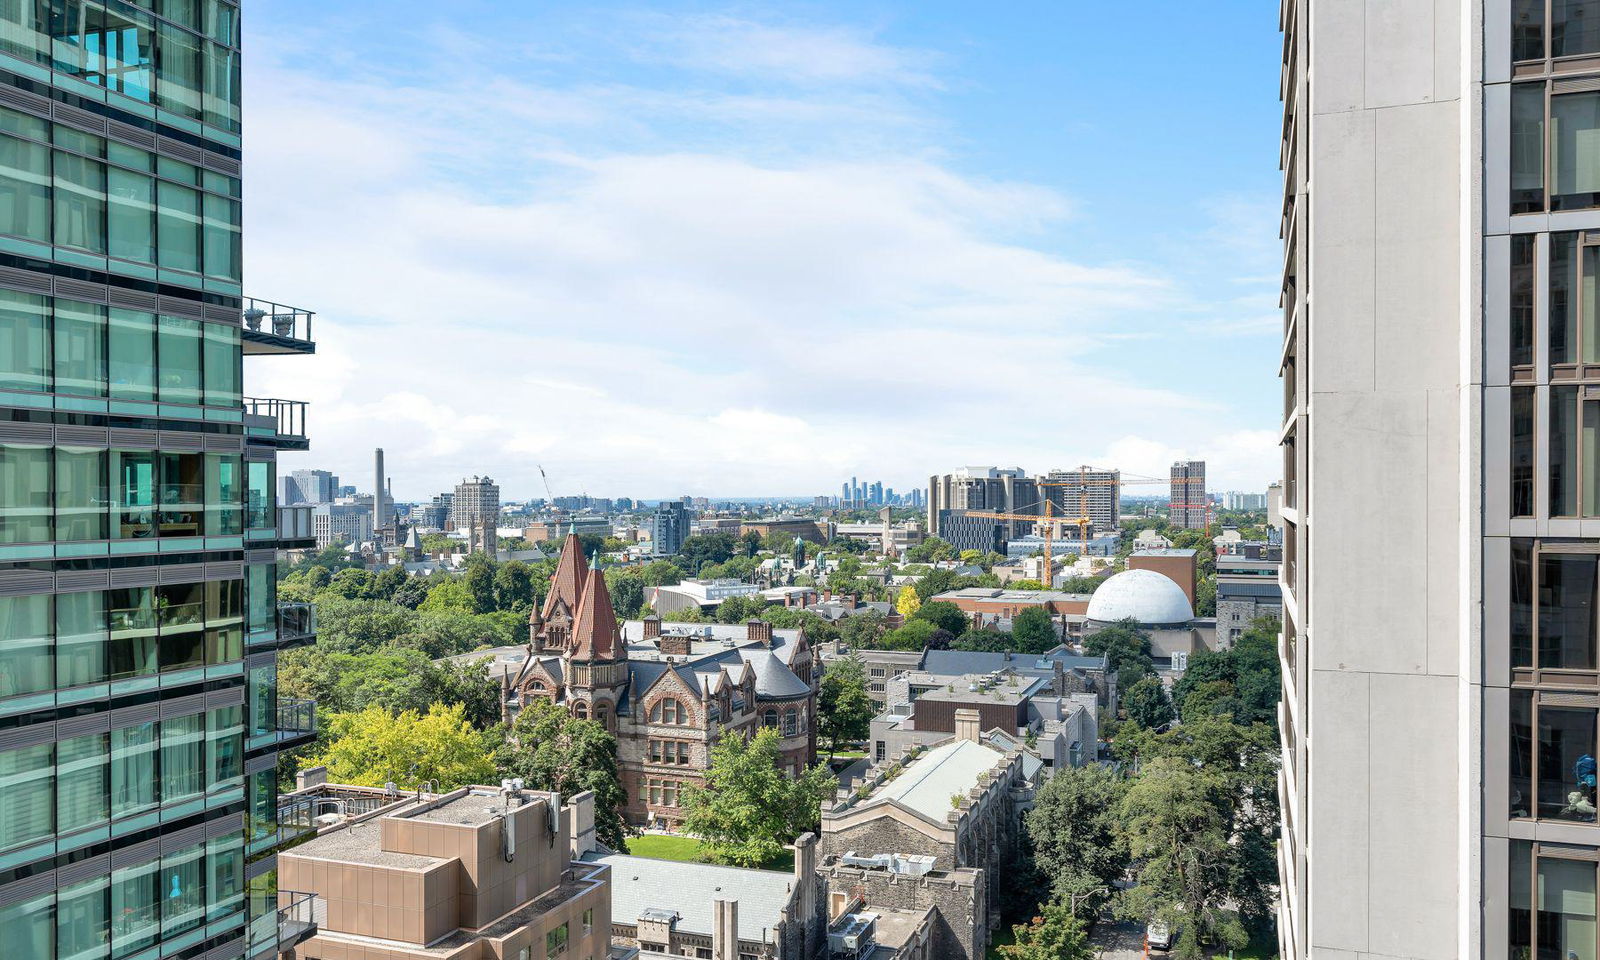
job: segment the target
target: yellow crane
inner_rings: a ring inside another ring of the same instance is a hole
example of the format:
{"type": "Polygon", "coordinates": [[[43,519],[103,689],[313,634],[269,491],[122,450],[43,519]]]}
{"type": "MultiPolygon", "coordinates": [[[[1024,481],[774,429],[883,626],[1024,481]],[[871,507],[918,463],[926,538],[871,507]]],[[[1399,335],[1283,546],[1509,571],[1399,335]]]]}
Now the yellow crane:
{"type": "Polygon", "coordinates": [[[1086,542],[1088,530],[1093,521],[1085,515],[1072,518],[1054,516],[1055,503],[1047,498],[1043,502],[1043,515],[986,511],[965,511],[968,516],[1043,524],[1044,551],[1042,584],[1047,590],[1053,587],[1053,561],[1052,544],[1057,524],[1076,524],[1079,528],[1081,542],[1086,542]]]}

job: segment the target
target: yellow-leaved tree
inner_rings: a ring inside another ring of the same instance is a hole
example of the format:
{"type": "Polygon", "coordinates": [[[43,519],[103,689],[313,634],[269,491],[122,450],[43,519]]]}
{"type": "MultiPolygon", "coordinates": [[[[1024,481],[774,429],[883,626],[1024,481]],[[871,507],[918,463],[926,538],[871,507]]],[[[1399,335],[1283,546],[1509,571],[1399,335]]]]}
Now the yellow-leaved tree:
{"type": "Polygon", "coordinates": [[[485,737],[466,720],[463,705],[447,706],[435,703],[424,716],[411,709],[396,715],[377,705],[358,712],[336,713],[327,716],[329,739],[327,751],[307,763],[326,766],[330,782],[379,787],[392,781],[405,790],[425,780],[437,780],[441,791],[468,785],[495,782],[497,774],[485,737]]]}
{"type": "Polygon", "coordinates": [[[912,585],[903,586],[896,600],[896,609],[904,618],[909,619],[920,609],[922,602],[912,585]]]}

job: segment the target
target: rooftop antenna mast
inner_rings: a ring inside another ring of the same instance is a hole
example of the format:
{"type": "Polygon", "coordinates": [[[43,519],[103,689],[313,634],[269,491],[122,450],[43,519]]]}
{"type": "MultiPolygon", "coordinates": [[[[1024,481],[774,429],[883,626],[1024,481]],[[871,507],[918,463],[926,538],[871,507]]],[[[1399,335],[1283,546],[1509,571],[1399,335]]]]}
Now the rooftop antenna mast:
{"type": "Polygon", "coordinates": [[[537,465],[544,485],[546,487],[547,497],[552,507],[554,499],[548,480],[547,476],[544,471],[542,465],[537,465]]]}

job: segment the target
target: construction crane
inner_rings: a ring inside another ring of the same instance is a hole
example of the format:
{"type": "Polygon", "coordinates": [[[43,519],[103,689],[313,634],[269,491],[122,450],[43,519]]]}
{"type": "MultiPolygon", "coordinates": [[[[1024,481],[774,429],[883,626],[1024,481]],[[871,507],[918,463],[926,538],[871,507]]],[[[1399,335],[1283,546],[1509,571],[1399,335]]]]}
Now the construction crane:
{"type": "MultiPolygon", "coordinates": [[[[1080,475],[1077,480],[1052,480],[1040,479],[1036,481],[1039,487],[1078,487],[1080,495],[1079,513],[1085,518],[1089,512],[1088,499],[1089,487],[1119,487],[1126,484],[1157,484],[1170,485],[1170,479],[1132,475],[1119,475],[1117,480],[1105,480],[1091,479],[1090,472],[1105,473],[1112,471],[1095,470],[1087,466],[1080,466],[1076,472],[1080,475]]],[[[1204,508],[1206,520],[1205,535],[1209,538],[1211,525],[1214,514],[1209,503],[1186,503],[1171,504],[1177,507],[1189,510],[1204,508]]],[[[1069,471],[1052,471],[1059,476],[1069,471]]]]}
{"type": "Polygon", "coordinates": [[[1043,524],[1043,537],[1044,543],[1042,583],[1047,590],[1053,587],[1053,560],[1052,545],[1057,524],[1076,524],[1079,529],[1080,542],[1086,542],[1088,529],[1092,526],[1092,519],[1084,515],[1073,517],[1055,517],[1054,512],[1055,504],[1047,498],[1043,502],[1043,515],[986,511],[965,511],[968,516],[1043,524]]]}

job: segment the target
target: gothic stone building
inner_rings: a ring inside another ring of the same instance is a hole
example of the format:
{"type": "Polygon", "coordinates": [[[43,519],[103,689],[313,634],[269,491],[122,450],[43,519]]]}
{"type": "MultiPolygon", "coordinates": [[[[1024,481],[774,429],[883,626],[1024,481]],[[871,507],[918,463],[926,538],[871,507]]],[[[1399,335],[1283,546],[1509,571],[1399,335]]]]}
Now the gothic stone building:
{"type": "Polygon", "coordinates": [[[815,762],[815,705],[823,666],[800,631],[775,632],[769,623],[752,620],[731,637],[724,628],[667,629],[654,617],[640,623],[640,640],[630,642],[618,621],[601,570],[587,568],[577,536],[568,534],[546,602],[530,614],[529,658],[511,685],[507,702],[514,706],[540,697],[565,706],[576,717],[598,719],[617,737],[623,787],[628,795],[627,819],[638,825],[673,828],[681,821],[680,798],[685,787],[702,781],[712,745],[728,732],[751,736],[763,726],[779,730],[784,769],[795,774],[815,762]]]}

